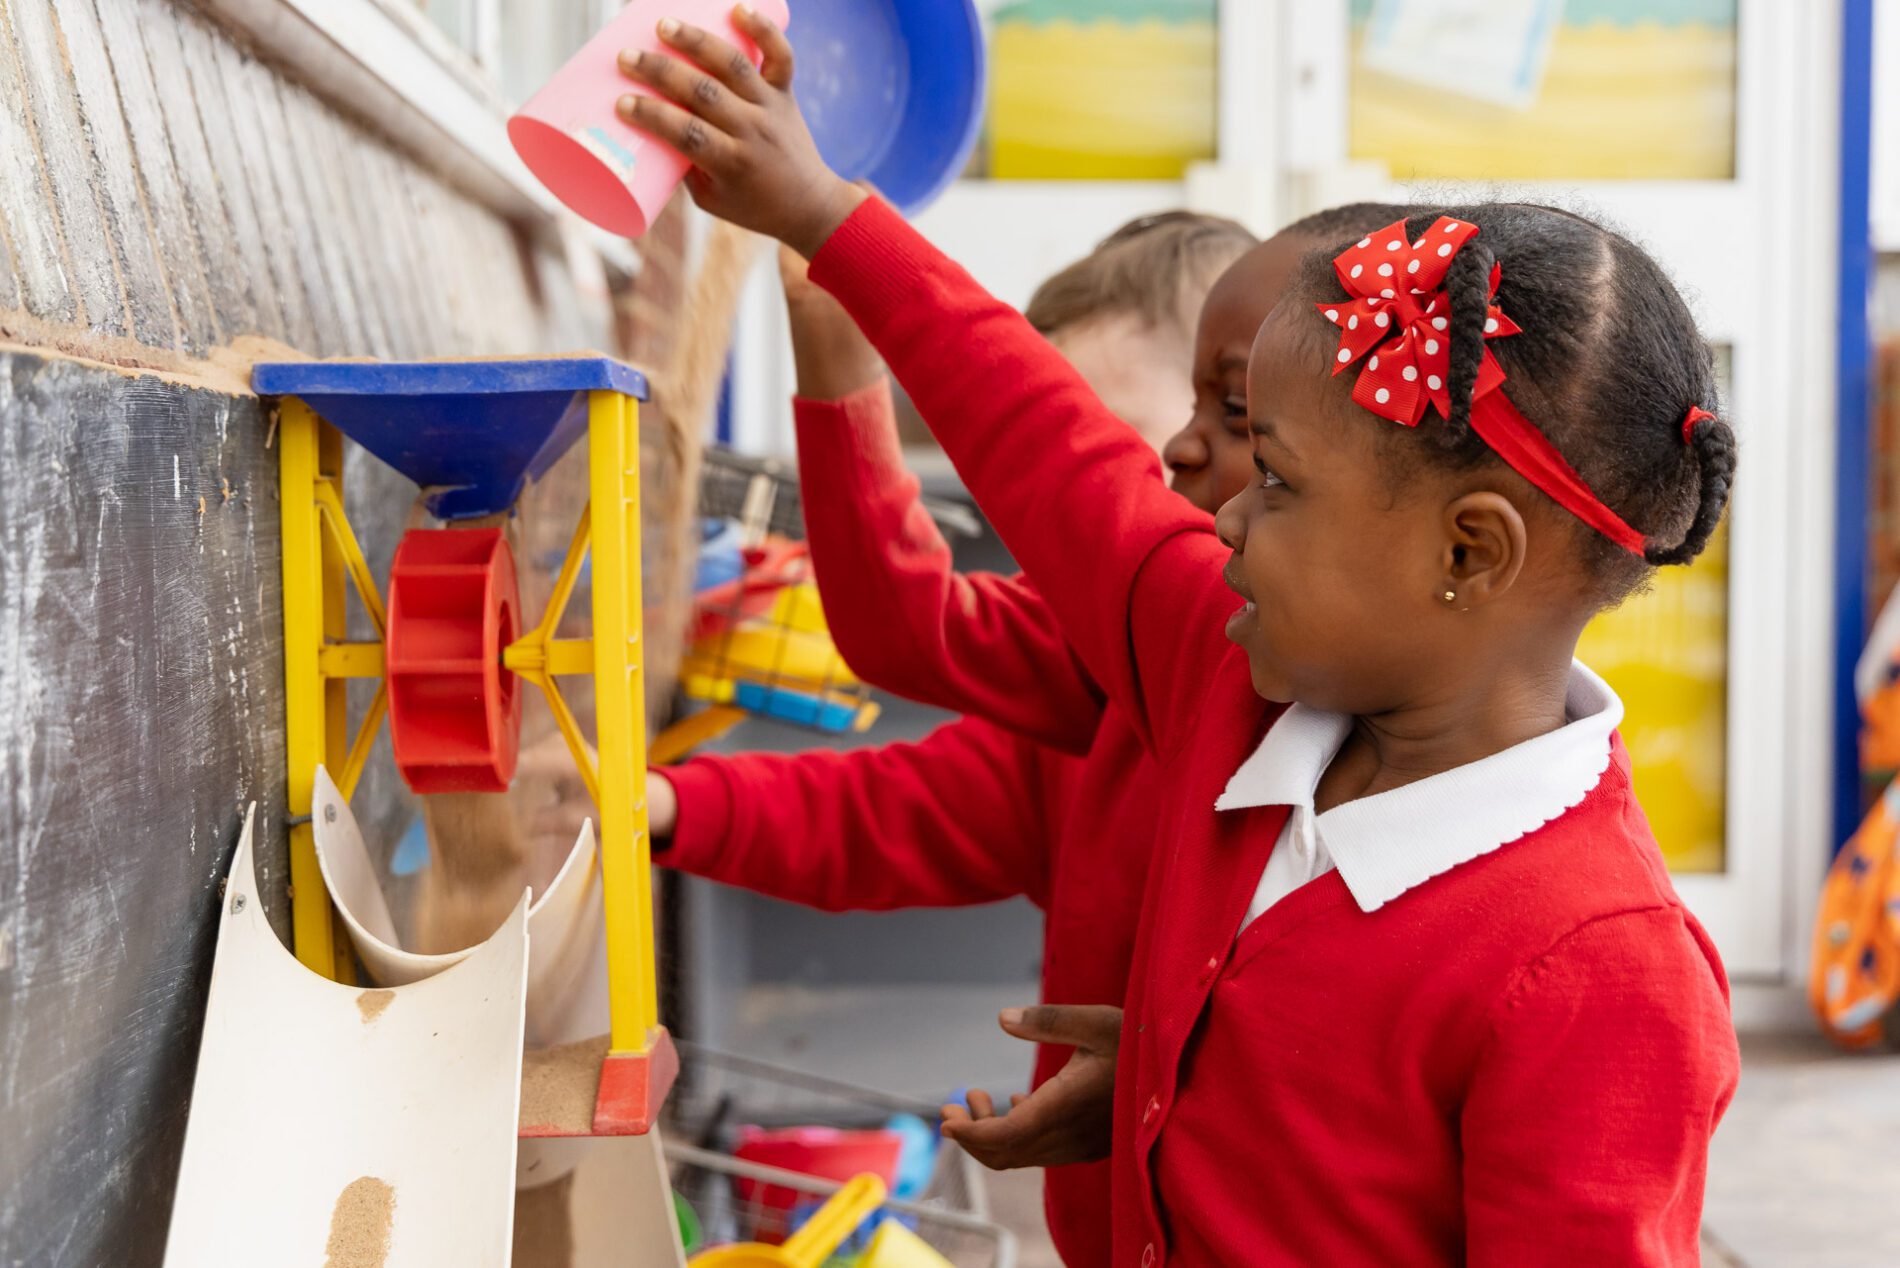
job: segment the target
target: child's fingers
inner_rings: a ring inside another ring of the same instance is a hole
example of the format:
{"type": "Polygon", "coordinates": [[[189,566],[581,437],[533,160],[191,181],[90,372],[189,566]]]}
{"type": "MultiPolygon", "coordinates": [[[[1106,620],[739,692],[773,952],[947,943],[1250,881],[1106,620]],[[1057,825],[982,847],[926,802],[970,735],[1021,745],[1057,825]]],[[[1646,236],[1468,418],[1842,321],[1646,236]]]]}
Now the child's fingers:
{"type": "Polygon", "coordinates": [[[1048,1136],[1054,1121],[1055,1105],[1031,1097],[1009,1115],[980,1118],[958,1124],[953,1132],[946,1126],[947,1135],[990,1167],[1000,1169],[1038,1165],[1044,1160],[1048,1136]]]}
{"type": "Polygon", "coordinates": [[[618,67],[624,76],[651,87],[659,94],[729,135],[737,133],[743,122],[743,111],[749,108],[703,72],[671,56],[642,50],[623,50],[618,59],[618,67]]]}
{"type": "Polygon", "coordinates": [[[790,89],[793,80],[794,56],[791,45],[777,25],[745,4],[739,4],[735,9],[735,22],[738,27],[754,40],[764,57],[757,72],[764,82],[781,91],[790,89]]]}
{"type": "Polygon", "coordinates": [[[705,72],[675,57],[646,50],[623,50],[616,62],[622,74],[650,87],[656,92],[728,134],[737,132],[746,106],[705,72]]]}
{"type": "Polygon", "coordinates": [[[976,1120],[986,1120],[995,1116],[994,1102],[987,1092],[981,1089],[971,1089],[966,1095],[972,1118],[976,1120]]]}
{"type": "Polygon", "coordinates": [[[1087,1047],[1111,1051],[1120,1028],[1121,1010],[1108,1005],[1039,1005],[1021,1009],[1007,1009],[999,1016],[1003,1029],[1012,1036],[1032,1042],[1061,1046],[1087,1047]]]}
{"type": "Polygon", "coordinates": [[[672,102],[635,94],[629,94],[620,98],[616,108],[622,118],[668,144],[693,163],[702,167],[714,164],[730,156],[732,145],[731,139],[705,121],[672,102]]]}
{"type": "Polygon", "coordinates": [[[941,1107],[940,1116],[942,1121],[941,1129],[945,1135],[954,1135],[954,1129],[970,1121],[969,1111],[963,1104],[947,1103],[941,1107]]]}
{"type": "Polygon", "coordinates": [[[946,1120],[942,1133],[992,1167],[1022,1164],[1012,1159],[1022,1150],[1022,1125],[1009,1117],[993,1117],[981,1119],[946,1120]]]}
{"type": "Polygon", "coordinates": [[[663,42],[685,54],[710,77],[742,100],[755,103],[762,101],[765,95],[760,77],[749,58],[731,44],[709,31],[671,19],[660,21],[658,29],[663,42]]]}

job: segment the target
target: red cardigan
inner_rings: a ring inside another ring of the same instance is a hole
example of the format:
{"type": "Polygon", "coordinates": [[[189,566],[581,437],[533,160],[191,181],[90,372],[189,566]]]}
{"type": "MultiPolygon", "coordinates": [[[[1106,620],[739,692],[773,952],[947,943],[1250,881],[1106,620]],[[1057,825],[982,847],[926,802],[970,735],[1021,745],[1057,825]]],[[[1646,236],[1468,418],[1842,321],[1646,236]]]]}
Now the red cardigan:
{"type": "Polygon", "coordinates": [[[1019,575],[955,572],[950,550],[918,496],[920,485],[903,461],[888,381],[882,380],[837,402],[794,402],[800,475],[810,493],[801,500],[813,563],[836,643],[847,662],[863,680],[896,695],[978,717],[1078,756],[1090,751],[1103,705],[1102,692],[1087,678],[1044,599],[1019,575]]]}
{"type": "Polygon", "coordinates": [[[655,856],[657,862],[693,874],[825,911],[971,906],[1024,895],[1046,910],[1050,905],[1051,857],[1036,845],[1049,840],[1057,808],[1066,801],[1077,764],[980,720],[964,719],[940,728],[922,741],[854,750],[702,756],[661,772],[678,793],[679,812],[673,836],[655,856]]]}
{"type": "MultiPolygon", "coordinates": [[[[1105,712],[1039,595],[1019,578],[952,573],[948,548],[917,501],[918,485],[901,464],[887,383],[837,402],[796,404],[807,530],[831,632],[856,672],[876,685],[972,714],[921,741],[849,752],[703,757],[663,772],[679,793],[680,820],[656,861],[683,871],[827,910],[969,905],[1025,894],[1045,911],[1041,998],[1050,1003],[1123,1004],[1155,825],[1159,772],[1120,710],[1105,712]],[[1066,747],[1082,739],[1086,759],[1036,743],[1024,734],[1066,747]]],[[[1110,1264],[1108,1163],[1052,1168],[1045,1176],[1045,1207],[1052,1238],[1069,1268],[1110,1264]]],[[[1032,1087],[1051,1078],[1071,1054],[1045,1045],[1037,1050],[1032,1087]]]]}
{"type": "Polygon", "coordinates": [[[1234,938],[1287,808],[1214,812],[1214,798],[1278,714],[1252,692],[1246,659],[1221,633],[1235,602],[1218,575],[1227,554],[1201,518],[1154,486],[1147,451],[1027,325],[872,199],[819,252],[810,275],[844,302],[907,388],[998,531],[1058,616],[1086,665],[1164,764],[1157,875],[1145,896],[1118,1074],[1114,1221],[1117,1264],[1695,1263],[1708,1139],[1735,1086],[1738,1061],[1722,967],[1705,933],[1680,904],[1630,786],[1622,749],[1593,794],[1544,828],[1363,913],[1334,872],[1292,893],[1234,938]]]}

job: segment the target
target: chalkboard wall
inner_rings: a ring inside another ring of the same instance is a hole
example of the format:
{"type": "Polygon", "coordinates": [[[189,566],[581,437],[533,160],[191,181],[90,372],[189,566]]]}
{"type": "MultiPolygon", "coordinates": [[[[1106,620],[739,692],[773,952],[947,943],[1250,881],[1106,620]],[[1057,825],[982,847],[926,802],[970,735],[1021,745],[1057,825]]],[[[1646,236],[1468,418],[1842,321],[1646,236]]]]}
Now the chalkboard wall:
{"type": "MultiPolygon", "coordinates": [[[[17,352],[0,352],[0,1099],[5,1125],[0,1164],[0,1262],[32,1265],[156,1263],[162,1250],[210,969],[217,895],[247,804],[257,803],[262,867],[280,934],[287,930],[281,887],[285,865],[283,687],[276,455],[264,404],[136,374],[17,352]]],[[[410,493],[367,462],[350,478],[357,505],[386,508],[358,523],[378,546],[391,542],[410,493]],[[389,482],[380,500],[365,482],[389,482]]],[[[389,800],[370,788],[365,803],[389,800]]]]}
{"type": "MultiPolygon", "coordinates": [[[[261,56],[251,38],[220,26],[210,7],[173,0],[0,0],[0,634],[0,1268],[133,1268],[160,1263],[211,963],[214,904],[246,804],[258,802],[259,856],[278,929],[284,932],[284,752],[276,458],[266,406],[232,387],[231,373],[258,356],[512,356],[600,348],[654,367],[668,364],[686,273],[683,208],[661,219],[639,245],[639,278],[614,273],[581,246],[460,181],[442,146],[409,147],[389,134],[389,119],[314,67],[261,56]]],[[[352,520],[380,581],[414,489],[355,452],[344,469],[352,520]]],[[[353,803],[373,845],[408,822],[384,738],[353,803]]],[[[643,447],[650,512],[679,481],[680,452],[643,447]]],[[[573,506],[545,520],[564,546],[573,506]]]]}

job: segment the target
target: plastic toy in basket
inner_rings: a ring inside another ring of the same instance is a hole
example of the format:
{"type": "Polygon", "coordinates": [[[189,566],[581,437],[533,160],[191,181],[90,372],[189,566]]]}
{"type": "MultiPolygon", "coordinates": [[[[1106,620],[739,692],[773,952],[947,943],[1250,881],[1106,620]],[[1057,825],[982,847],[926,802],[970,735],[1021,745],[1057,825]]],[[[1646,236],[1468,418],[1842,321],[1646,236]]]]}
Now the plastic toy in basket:
{"type": "MultiPolygon", "coordinates": [[[[799,1127],[774,1130],[742,1127],[733,1156],[742,1160],[840,1182],[861,1174],[874,1174],[888,1186],[894,1182],[904,1141],[897,1133],[885,1130],[850,1131],[824,1127],[799,1127]]],[[[796,1228],[817,1204],[789,1187],[760,1184],[743,1178],[735,1183],[741,1200],[772,1212],[790,1212],[787,1227],[796,1228]]]]}
{"type": "MultiPolygon", "coordinates": [[[[777,1246],[804,1230],[809,1215],[841,1187],[842,1180],[813,1174],[826,1145],[855,1139],[869,1144],[885,1137],[872,1176],[894,1166],[897,1180],[875,1216],[838,1243],[825,1264],[831,1268],[1016,1268],[1017,1246],[1013,1235],[990,1218],[983,1170],[968,1154],[934,1135],[940,1098],[901,1096],[681,1041],[682,1073],[664,1145],[676,1191],[692,1204],[703,1230],[702,1247],[744,1242],[777,1246]],[[761,1146],[785,1148],[783,1167],[758,1161],[761,1146]],[[911,1152],[930,1158],[929,1175],[917,1187],[911,1152]],[[921,1151],[910,1137],[919,1123],[929,1135],[921,1151]]],[[[826,1160],[834,1177],[851,1166],[849,1151],[830,1150],[826,1160]]]]}
{"type": "Polygon", "coordinates": [[[694,1257],[691,1268],[816,1268],[833,1261],[836,1250],[876,1211],[887,1193],[884,1184],[874,1175],[857,1176],[827,1198],[804,1226],[780,1245],[755,1242],[736,1244],[704,1251],[694,1257]]]}
{"type": "Polygon", "coordinates": [[[895,1219],[886,1219],[876,1230],[863,1254],[857,1261],[856,1268],[954,1268],[952,1262],[941,1254],[907,1225],[895,1219]]]}
{"type": "Polygon", "coordinates": [[[688,697],[755,715],[833,733],[865,730],[879,712],[867,689],[846,666],[829,635],[805,545],[769,536],[761,545],[745,549],[743,574],[696,594],[693,639],[681,669],[680,683],[688,697]]]}

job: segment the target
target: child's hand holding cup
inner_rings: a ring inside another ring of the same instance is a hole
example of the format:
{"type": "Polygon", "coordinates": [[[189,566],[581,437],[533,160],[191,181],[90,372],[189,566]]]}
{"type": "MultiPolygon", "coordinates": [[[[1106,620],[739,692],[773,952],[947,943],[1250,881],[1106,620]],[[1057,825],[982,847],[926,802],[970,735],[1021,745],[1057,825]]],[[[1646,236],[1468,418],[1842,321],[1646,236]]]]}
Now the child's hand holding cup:
{"type": "MultiPolygon", "coordinates": [[[[630,88],[620,70],[620,60],[642,51],[655,58],[665,58],[655,27],[662,20],[700,23],[730,38],[723,46],[742,58],[749,73],[758,63],[762,52],[734,22],[728,0],[634,0],[564,65],[508,122],[509,138],[528,167],[568,207],[607,230],[633,238],[642,235],[660,213],[688,169],[690,161],[676,149],[633,125],[614,105],[630,88]]],[[[781,26],[790,17],[784,0],[756,0],[761,7],[781,26]]]]}
{"type": "Polygon", "coordinates": [[[794,54],[778,24],[743,4],[732,11],[732,26],[762,52],[758,66],[735,44],[703,28],[668,18],[657,23],[658,39],[679,56],[640,47],[625,48],[619,57],[620,71],[655,95],[627,93],[616,104],[620,117],[629,124],[664,141],[694,166],[685,181],[700,207],[737,225],[777,238],[809,259],[867,196],[827,168],[791,93],[794,54]]]}

